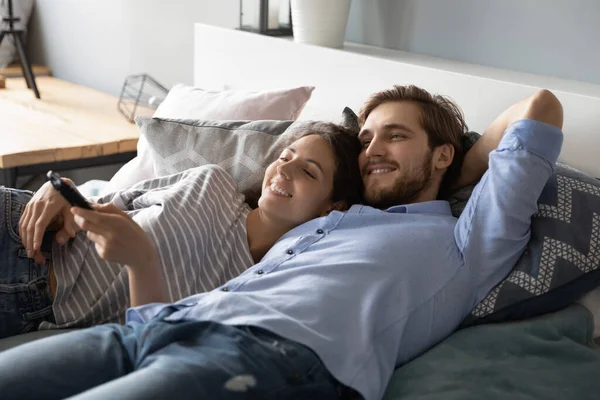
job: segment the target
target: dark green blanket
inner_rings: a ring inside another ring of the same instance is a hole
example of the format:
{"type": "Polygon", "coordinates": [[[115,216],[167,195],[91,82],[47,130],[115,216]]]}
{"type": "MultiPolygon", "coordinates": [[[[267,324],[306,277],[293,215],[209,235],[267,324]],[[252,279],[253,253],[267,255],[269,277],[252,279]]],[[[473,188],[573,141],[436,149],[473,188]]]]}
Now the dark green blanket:
{"type": "Polygon", "coordinates": [[[424,400],[482,399],[487,400],[505,399],[516,400],[522,399],[577,400],[600,399],[600,349],[592,342],[593,318],[590,312],[580,305],[574,305],[561,311],[526,321],[477,326],[458,331],[428,352],[395,371],[385,396],[385,400],[409,399],[424,400]]]}

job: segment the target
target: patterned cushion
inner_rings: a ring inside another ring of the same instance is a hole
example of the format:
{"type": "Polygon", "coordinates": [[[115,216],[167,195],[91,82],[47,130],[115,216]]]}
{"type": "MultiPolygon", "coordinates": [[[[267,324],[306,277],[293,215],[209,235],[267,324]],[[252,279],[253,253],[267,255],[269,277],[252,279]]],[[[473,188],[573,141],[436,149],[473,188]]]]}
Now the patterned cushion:
{"type": "MultiPolygon", "coordinates": [[[[532,217],[531,237],[525,251],[510,274],[493,289],[472,311],[464,322],[463,326],[485,323],[528,318],[560,309],[572,303],[589,291],[600,285],[600,181],[559,162],[554,173],[546,185],[538,201],[538,212],[532,217]]],[[[455,193],[450,200],[453,214],[458,217],[466,205],[474,186],[469,186],[455,193]]],[[[478,139],[479,135],[474,133],[469,135],[467,149],[478,139]]]]}
{"type": "Polygon", "coordinates": [[[146,137],[152,156],[155,174],[161,176],[177,173],[193,167],[209,164],[217,164],[229,172],[237,183],[240,191],[246,195],[246,201],[254,207],[260,195],[261,185],[266,167],[277,157],[282,148],[290,142],[296,132],[308,122],[280,121],[205,121],[150,118],[138,118],[136,122],[142,134],[146,137]]]}

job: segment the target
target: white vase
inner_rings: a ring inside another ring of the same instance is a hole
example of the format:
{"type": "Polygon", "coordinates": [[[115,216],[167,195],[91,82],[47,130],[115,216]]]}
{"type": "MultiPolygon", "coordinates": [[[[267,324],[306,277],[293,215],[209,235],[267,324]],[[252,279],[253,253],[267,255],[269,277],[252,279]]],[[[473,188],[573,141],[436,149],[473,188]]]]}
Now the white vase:
{"type": "Polygon", "coordinates": [[[349,13],[351,0],[291,0],[291,9],[293,28],[294,41],[301,43],[305,43],[335,48],[341,48],[343,45],[349,13]]]}

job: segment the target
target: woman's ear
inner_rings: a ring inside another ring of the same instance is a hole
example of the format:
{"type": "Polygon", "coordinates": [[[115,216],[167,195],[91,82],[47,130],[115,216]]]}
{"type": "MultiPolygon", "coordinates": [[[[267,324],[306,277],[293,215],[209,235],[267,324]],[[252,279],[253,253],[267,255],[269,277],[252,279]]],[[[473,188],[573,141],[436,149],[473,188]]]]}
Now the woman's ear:
{"type": "Polygon", "coordinates": [[[328,209],[322,212],[320,216],[322,216],[320,217],[326,216],[332,211],[344,211],[348,209],[348,206],[346,201],[338,201],[333,203],[328,208],[328,209]]]}
{"type": "Polygon", "coordinates": [[[454,146],[450,144],[444,144],[435,148],[434,153],[434,165],[436,169],[444,169],[450,166],[453,160],[455,152],[454,146]]]}

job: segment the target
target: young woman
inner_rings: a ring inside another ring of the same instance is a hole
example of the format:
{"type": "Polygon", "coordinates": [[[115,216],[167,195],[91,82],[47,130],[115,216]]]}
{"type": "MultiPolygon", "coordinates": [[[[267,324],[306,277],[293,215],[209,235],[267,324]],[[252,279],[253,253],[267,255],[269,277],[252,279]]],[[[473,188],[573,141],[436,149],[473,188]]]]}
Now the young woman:
{"type": "Polygon", "coordinates": [[[82,327],[110,322],[124,322],[126,307],[156,301],[173,302],[197,293],[211,290],[238,275],[257,262],[284,233],[305,222],[335,210],[342,210],[359,201],[362,186],[357,161],[360,146],[354,134],[334,124],[314,122],[310,127],[294,136],[294,140],[266,170],[258,209],[251,210],[226,171],[215,165],[202,166],[174,175],[143,182],[130,189],[92,200],[95,209],[76,225],[70,205],[47,183],[32,198],[29,192],[3,188],[0,194],[6,222],[0,232],[3,265],[0,266],[0,338],[37,329],[82,327]],[[56,231],[56,235],[44,234],[48,225],[56,231]]]}

